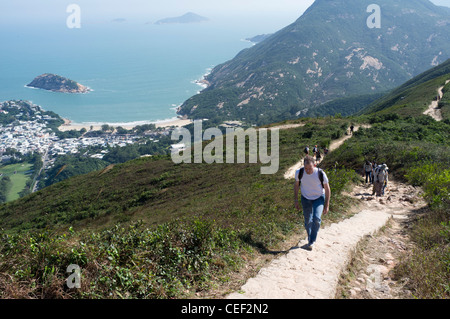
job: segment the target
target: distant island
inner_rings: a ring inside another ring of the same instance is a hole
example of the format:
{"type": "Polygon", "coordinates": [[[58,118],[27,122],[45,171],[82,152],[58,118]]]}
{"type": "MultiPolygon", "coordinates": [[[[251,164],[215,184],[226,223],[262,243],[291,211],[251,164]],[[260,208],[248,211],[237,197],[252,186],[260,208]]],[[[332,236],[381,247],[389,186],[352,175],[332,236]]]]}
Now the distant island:
{"type": "Polygon", "coordinates": [[[47,90],[55,92],[70,93],[86,93],[92,90],[91,89],[78,83],[74,81],[58,75],[46,73],[36,77],[31,83],[25,86],[29,87],[47,90]]]}
{"type": "Polygon", "coordinates": [[[197,23],[209,21],[209,19],[196,14],[191,12],[190,12],[181,16],[162,19],[155,22],[156,25],[169,24],[174,24],[181,23],[185,24],[192,23],[197,23]]]}
{"type": "Polygon", "coordinates": [[[113,19],[112,22],[117,23],[121,23],[126,22],[128,21],[124,18],[115,18],[117,19],[113,19]]]}

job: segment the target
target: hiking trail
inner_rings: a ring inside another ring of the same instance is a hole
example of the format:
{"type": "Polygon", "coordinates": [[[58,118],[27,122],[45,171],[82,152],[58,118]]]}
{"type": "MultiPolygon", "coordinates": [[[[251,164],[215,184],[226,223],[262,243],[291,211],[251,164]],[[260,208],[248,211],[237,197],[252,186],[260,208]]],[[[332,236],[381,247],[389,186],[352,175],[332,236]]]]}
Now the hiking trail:
{"type": "MultiPolygon", "coordinates": [[[[295,177],[295,172],[303,166],[303,159],[288,169],[284,175],[285,179],[294,179],[295,177]]],[[[329,152],[331,152],[339,148],[346,140],[350,139],[354,135],[344,135],[342,138],[332,141],[329,147],[329,152]]],[[[361,126],[355,126],[354,131],[354,132],[358,131],[360,127],[369,128],[370,128],[370,125],[363,125],[361,126]]]]}
{"type": "MultiPolygon", "coordinates": [[[[358,213],[351,217],[340,222],[321,227],[317,240],[312,251],[308,251],[302,247],[307,244],[307,237],[299,238],[299,243],[274,260],[267,266],[261,269],[257,275],[246,282],[239,291],[228,295],[226,299],[331,299],[335,298],[341,274],[346,270],[347,266],[359,244],[363,239],[376,233],[391,221],[406,221],[412,212],[426,205],[423,200],[419,200],[419,189],[390,180],[384,197],[378,198],[372,195],[372,185],[358,185],[347,195],[359,200],[358,213]]],[[[361,280],[367,285],[362,289],[358,287],[351,291],[353,297],[357,296],[357,291],[386,291],[386,284],[383,280],[388,272],[396,264],[392,260],[392,254],[384,256],[381,260],[389,261],[388,265],[369,264],[367,275],[361,280]]],[[[335,150],[351,137],[350,135],[334,141],[329,150],[335,150]]],[[[302,160],[287,171],[285,177],[289,179],[294,178],[295,171],[302,165],[302,160]]],[[[356,126],[355,131],[360,128],[356,126]]]]}
{"type": "Polygon", "coordinates": [[[422,114],[427,115],[428,115],[435,119],[437,121],[442,121],[443,119],[441,110],[439,107],[439,101],[442,99],[443,95],[443,89],[449,82],[450,84],[450,80],[447,80],[444,86],[440,87],[438,90],[438,99],[432,101],[427,110],[422,114]]]}

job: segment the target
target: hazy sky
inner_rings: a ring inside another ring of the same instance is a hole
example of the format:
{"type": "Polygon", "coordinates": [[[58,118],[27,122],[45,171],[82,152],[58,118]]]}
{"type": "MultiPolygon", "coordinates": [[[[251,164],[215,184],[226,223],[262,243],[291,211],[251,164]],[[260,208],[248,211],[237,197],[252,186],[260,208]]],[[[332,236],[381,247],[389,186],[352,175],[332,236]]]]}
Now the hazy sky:
{"type": "MultiPolygon", "coordinates": [[[[124,18],[128,20],[137,19],[149,21],[154,21],[162,18],[181,15],[189,11],[212,18],[216,17],[237,16],[265,17],[281,21],[285,20],[285,26],[295,21],[315,0],[0,0],[0,24],[8,23],[45,22],[57,19],[65,20],[68,15],[65,10],[69,4],[77,4],[81,7],[84,21],[109,21],[116,18],[124,18]]],[[[432,0],[434,4],[450,6],[450,0],[432,0]]]]}
{"type": "Polygon", "coordinates": [[[0,3],[0,16],[6,18],[18,17],[41,18],[55,17],[59,14],[66,15],[65,10],[69,4],[78,4],[81,8],[84,14],[90,17],[107,18],[111,16],[129,18],[139,17],[143,18],[147,17],[151,18],[156,17],[178,16],[190,11],[203,15],[237,14],[264,14],[268,13],[281,14],[291,13],[295,16],[301,15],[315,0],[18,0],[8,1],[2,0],[0,3]]]}

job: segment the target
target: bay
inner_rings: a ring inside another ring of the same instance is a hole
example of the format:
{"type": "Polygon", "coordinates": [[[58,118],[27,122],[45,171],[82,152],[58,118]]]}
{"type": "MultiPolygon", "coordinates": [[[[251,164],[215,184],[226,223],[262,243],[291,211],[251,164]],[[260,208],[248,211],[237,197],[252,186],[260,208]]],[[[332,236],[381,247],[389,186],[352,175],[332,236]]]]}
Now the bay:
{"type": "Polygon", "coordinates": [[[203,88],[194,82],[199,79],[213,67],[232,58],[241,50],[250,47],[251,43],[241,40],[254,34],[259,29],[254,26],[246,29],[242,26],[211,22],[195,24],[156,25],[152,24],[112,21],[108,23],[92,23],[85,25],[80,29],[69,29],[63,23],[55,24],[45,24],[39,27],[23,26],[3,26],[0,33],[0,42],[2,46],[0,53],[0,101],[13,100],[29,100],[47,110],[53,111],[75,123],[127,123],[147,121],[153,122],[176,118],[175,108],[203,88]],[[35,77],[44,73],[52,73],[67,77],[91,88],[92,92],[85,94],[69,94],[59,93],[24,87],[35,77]]]}

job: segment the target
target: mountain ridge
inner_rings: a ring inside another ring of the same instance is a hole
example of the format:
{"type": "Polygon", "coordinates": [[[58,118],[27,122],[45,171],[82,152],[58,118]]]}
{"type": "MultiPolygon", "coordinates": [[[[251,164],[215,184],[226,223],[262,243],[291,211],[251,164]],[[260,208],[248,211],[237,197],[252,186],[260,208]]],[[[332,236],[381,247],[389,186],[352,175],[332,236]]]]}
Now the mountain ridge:
{"type": "Polygon", "coordinates": [[[258,125],[293,118],[322,104],[344,97],[389,91],[430,67],[446,60],[450,53],[450,16],[447,10],[442,10],[427,0],[399,1],[392,3],[386,0],[379,1],[381,8],[381,29],[369,29],[365,22],[370,15],[366,10],[371,1],[320,0],[315,2],[293,23],[252,47],[239,52],[236,57],[215,67],[205,79],[210,85],[206,89],[184,102],[178,112],[191,118],[208,118],[219,117],[227,119],[242,120],[258,125]]]}

